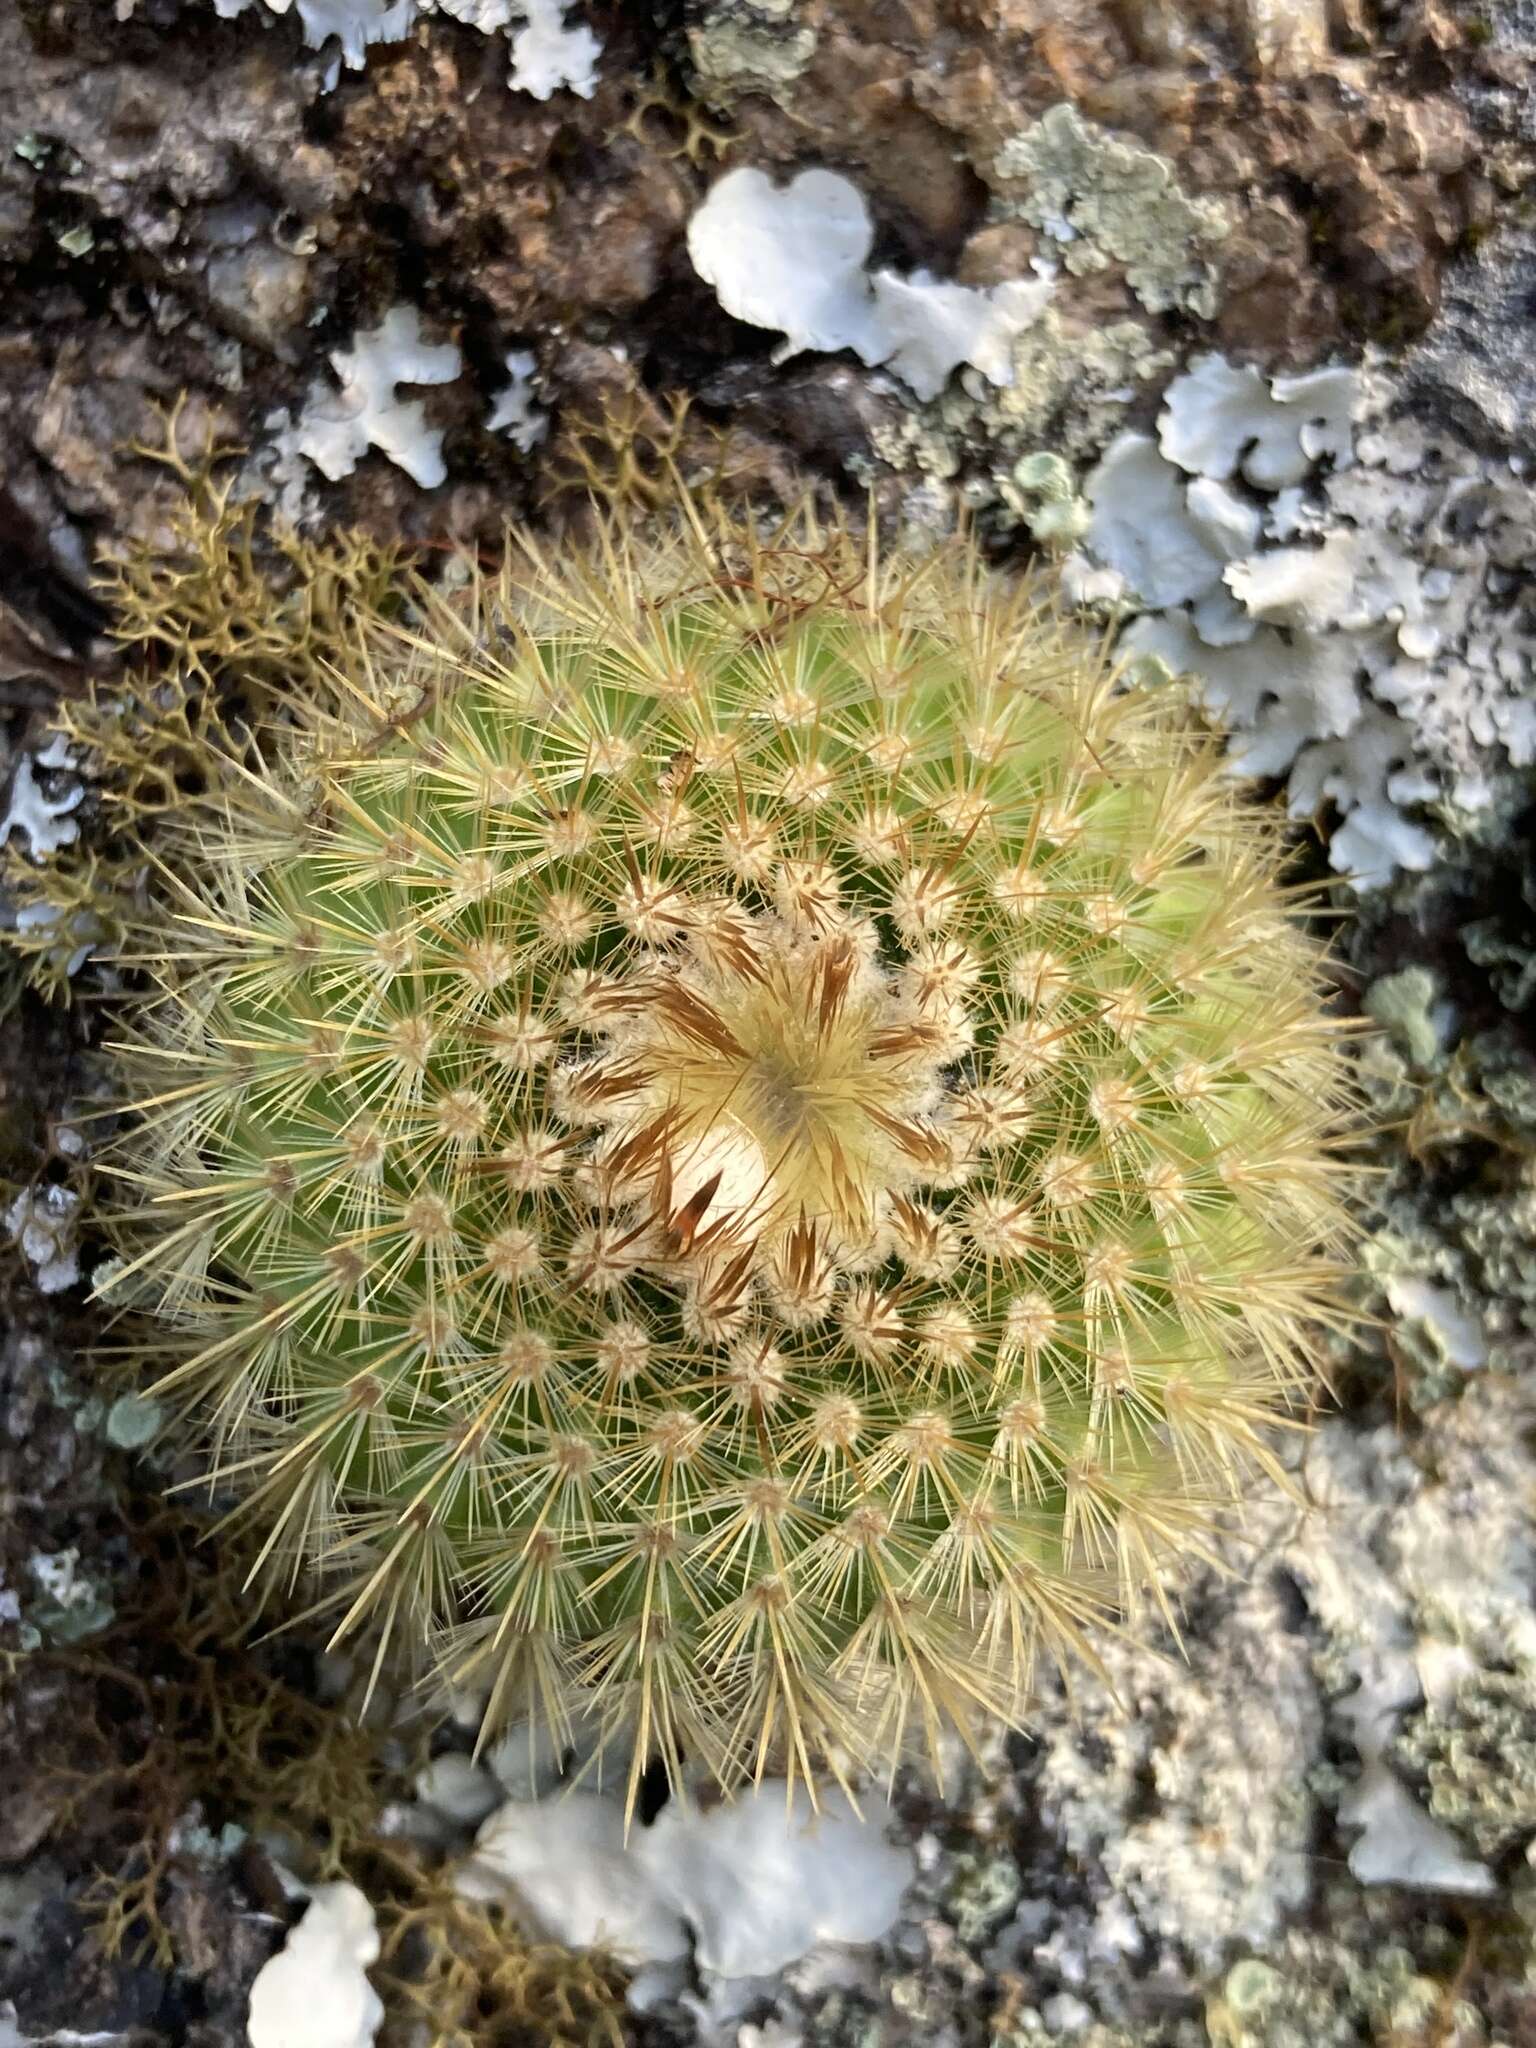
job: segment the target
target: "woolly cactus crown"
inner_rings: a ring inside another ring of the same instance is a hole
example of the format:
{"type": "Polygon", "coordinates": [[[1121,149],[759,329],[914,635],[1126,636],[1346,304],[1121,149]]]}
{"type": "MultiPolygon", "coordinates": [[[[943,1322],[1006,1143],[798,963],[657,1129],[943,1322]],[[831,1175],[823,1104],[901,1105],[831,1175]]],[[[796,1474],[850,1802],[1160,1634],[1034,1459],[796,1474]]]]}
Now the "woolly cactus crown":
{"type": "Polygon", "coordinates": [[[908,1726],[1021,1709],[1037,1648],[1059,1652],[1191,1546],[1265,1453],[1259,1431],[1308,1377],[1302,1330],[1329,1305],[1343,1218],[1329,1136],[1346,1092],[1315,946],[1288,911],[1271,818],[1236,795],[1175,693],[1118,689],[1099,652],[1029,590],[999,585],[963,544],[913,565],[805,521],[767,542],[691,518],[670,542],[603,541],[577,560],[534,553],[412,634],[360,645],[344,680],[359,709],[351,732],[333,731],[306,785],[216,807],[200,829],[203,902],[187,899],[161,968],[166,995],[128,1053],[144,1115],[124,1153],[123,1252],[185,1349],[173,1376],[222,1476],[245,1487],[280,1559],[334,1576],[342,1634],[365,1619],[491,1695],[492,1720],[526,1712],[634,1733],[633,1754],[704,1759],[725,1783],[773,1762],[807,1772],[827,1757],[889,1765],[908,1726]]]}

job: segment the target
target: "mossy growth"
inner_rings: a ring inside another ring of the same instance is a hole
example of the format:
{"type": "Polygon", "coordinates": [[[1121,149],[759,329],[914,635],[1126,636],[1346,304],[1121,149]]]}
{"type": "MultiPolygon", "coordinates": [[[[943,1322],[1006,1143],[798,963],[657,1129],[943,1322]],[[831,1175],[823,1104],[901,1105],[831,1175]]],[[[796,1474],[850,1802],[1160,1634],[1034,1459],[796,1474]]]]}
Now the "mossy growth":
{"type": "Polygon", "coordinates": [[[426,1722],[359,1714],[359,1700],[322,1697],[313,1644],[295,1617],[253,1604],[248,1581],[255,1545],[238,1539],[209,1542],[207,1521],[134,1493],[129,1498],[116,1618],[87,1643],[37,1651],[19,1661],[9,1689],[14,1731],[25,1740],[35,1808],[48,1816],[40,1846],[89,1857],[96,1870],[75,1897],[94,1944],[111,1960],[187,1973],[207,1946],[206,1911],[188,1903],[209,1880],[196,1866],[222,1839],[245,1842],[234,1868],[265,1905],[281,1906],[281,1891],[262,1844],[279,1843],[284,1862],[308,1884],[346,1878],[363,1889],[378,1917],[382,1955],[371,1973],[386,2007],[380,2048],[501,2048],[514,2039],[547,2048],[619,2048],[626,1975],[601,1949],[580,1954],[530,1939],[496,1907],[459,1897],[440,1853],[380,1830],[386,1805],[408,1798],[414,1771],[426,1758],[426,1722]]]}
{"type": "MultiPolygon", "coordinates": [[[[163,466],[183,488],[165,533],[152,545],[129,545],[103,563],[98,586],[114,620],[114,637],[180,686],[180,696],[238,681],[241,703],[202,704],[203,717],[240,712],[254,729],[285,702],[297,678],[324,672],[353,641],[358,616],[395,610],[400,596],[404,549],[358,532],[341,532],[314,543],[269,516],[261,499],[241,495],[229,460],[239,452],[206,439],[188,450],[180,406],[170,408],[162,441],[135,445],[131,453],[163,466]]],[[[122,799],[144,810],[162,807],[177,796],[152,783],[122,799]]]]}
{"type": "Polygon", "coordinates": [[[685,390],[653,394],[637,386],[606,391],[597,411],[561,415],[541,475],[539,496],[542,512],[551,523],[585,525],[596,507],[609,517],[641,522],[668,514],[677,501],[681,483],[700,505],[719,506],[743,501],[750,493],[760,452],[748,447],[741,435],[704,419],[685,390]]]}
{"type": "Polygon", "coordinates": [[[61,697],[54,719],[88,788],[82,835],[41,867],[12,848],[0,848],[5,891],[20,912],[17,931],[7,935],[12,960],[25,959],[32,984],[54,999],[64,999],[83,950],[118,953],[158,899],[157,864],[176,860],[178,821],[193,807],[239,791],[294,715],[296,699],[327,700],[344,650],[355,660],[360,622],[398,613],[410,586],[404,549],[354,532],[309,542],[271,519],[259,500],[239,496],[230,451],[205,440],[192,446],[180,405],[166,413],[163,438],[130,451],[165,468],[181,487],[164,530],[151,542],[132,542],[99,565],[98,588],[125,658],[122,673],[89,681],[82,695],[61,697]]]}
{"type": "Polygon", "coordinates": [[[16,1659],[8,1676],[11,1722],[49,1821],[41,1840],[84,1844],[98,1873],[82,1902],[108,1955],[168,1968],[178,1959],[168,1896],[184,1853],[181,1843],[194,1816],[216,1833],[230,1823],[254,1835],[267,1828],[281,1833],[302,1876],[317,1880],[351,1873],[368,1842],[384,1800],[407,1791],[412,1765],[412,1736],[402,1730],[388,1759],[379,1734],[340,1704],[321,1701],[313,1684],[314,1652],[292,1638],[263,1641],[283,1616],[252,1596],[248,1582],[256,1546],[235,1538],[211,1545],[207,1520],[135,1490],[126,1499],[112,1619],[84,1641],[40,1648],[16,1659]]]}
{"type": "Polygon", "coordinates": [[[387,2007],[383,2048],[512,2048],[622,2048],[629,2037],[624,2024],[625,1973],[600,1950],[573,1952],[554,1944],[530,1942],[498,1906],[462,1898],[448,1873],[424,1877],[409,1852],[404,1859],[412,1890],[383,1914],[381,1956],[372,1973],[387,2007]]]}
{"type": "Polygon", "coordinates": [[[610,145],[623,135],[653,155],[671,159],[684,158],[696,171],[712,161],[718,163],[740,139],[740,130],[712,114],[692,96],[663,60],[656,63],[648,76],[629,87],[629,104],[623,119],[608,132],[610,145]]]}
{"type": "Polygon", "coordinates": [[[131,954],[154,987],[115,1047],[136,1119],[116,1150],[114,1300],[158,1317],[141,1346],[224,1486],[241,1488],[272,1572],[321,1574],[338,1641],[366,1628],[448,1681],[488,1692],[487,1726],[533,1714],[565,1741],[584,1717],[635,1758],[702,1762],[726,1786],[763,1770],[892,1769],[911,1733],[1025,1710],[1037,1657],[1085,1649],[1093,1625],[1145,1600],[1273,1456],[1264,1432],[1311,1383],[1308,1326],[1341,1316],[1337,1280],[1350,1235],[1339,1131],[1352,1099],[1322,956],[1282,882],[1279,826],[1236,792],[1178,694],[1128,689],[1042,590],[997,580],[965,541],[912,563],[805,513],[770,532],[688,503],[647,539],[613,523],[553,559],[526,540],[454,598],[416,589],[408,625],[370,607],[324,664],[291,680],[305,731],[180,807],[131,954]]]}

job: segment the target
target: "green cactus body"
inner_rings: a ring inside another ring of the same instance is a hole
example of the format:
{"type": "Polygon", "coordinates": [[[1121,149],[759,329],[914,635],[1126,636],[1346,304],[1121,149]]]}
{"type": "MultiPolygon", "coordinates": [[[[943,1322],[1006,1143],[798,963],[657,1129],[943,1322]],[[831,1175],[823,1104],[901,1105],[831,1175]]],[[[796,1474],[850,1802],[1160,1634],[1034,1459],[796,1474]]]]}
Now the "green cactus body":
{"type": "Polygon", "coordinates": [[[808,530],[763,546],[738,533],[531,562],[356,664],[357,729],[332,741],[284,831],[228,807],[202,828],[208,906],[184,917],[160,1004],[129,1054],[141,1105],[121,1242],[185,1347],[173,1377],[221,1475],[270,1523],[272,1556],[334,1575],[342,1634],[368,1617],[456,1678],[489,1685],[493,1716],[591,1714],[648,1753],[702,1757],[725,1782],[764,1767],[891,1761],[907,1728],[1021,1709],[1037,1649],[1063,1650],[1189,1548],[1264,1453],[1260,1429],[1306,1381],[1305,1323],[1330,1307],[1343,1216],[1330,1138],[1346,1095],[1337,1031],[1323,1015],[1319,953],[1286,907],[1273,822],[1236,795],[1174,694],[1117,691],[1099,653],[1030,593],[994,584],[963,546],[914,566],[808,530]]]}

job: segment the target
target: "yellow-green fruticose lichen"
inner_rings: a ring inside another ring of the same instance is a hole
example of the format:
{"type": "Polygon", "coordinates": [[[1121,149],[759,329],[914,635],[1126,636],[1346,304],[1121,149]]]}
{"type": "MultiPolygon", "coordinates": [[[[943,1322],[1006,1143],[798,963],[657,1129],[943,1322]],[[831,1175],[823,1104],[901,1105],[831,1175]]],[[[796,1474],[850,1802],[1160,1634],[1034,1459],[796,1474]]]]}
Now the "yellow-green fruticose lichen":
{"type": "Polygon", "coordinates": [[[997,582],[962,543],[913,565],[804,520],[768,540],[683,519],[677,536],[543,559],[527,546],[503,575],[360,647],[344,683],[359,708],[295,771],[209,805],[197,830],[202,894],[148,944],[163,991],[121,1051],[142,1114],[121,1149],[120,1289],[154,1301],[183,1353],[169,1374],[223,1484],[244,1488],[279,1561],[329,1576],[343,1634],[367,1621],[490,1699],[490,1722],[530,1712],[565,1736],[584,1715],[633,1753],[706,1762],[724,1783],[761,1769],[892,1763],[908,1730],[1023,1709],[1037,1652],[1063,1653],[1180,1557],[1266,1455],[1261,1430],[1309,1380],[1307,1322],[1333,1311],[1344,1215],[1334,1135],[1348,1092],[1317,951],[1277,878],[1277,826],[1235,792],[1174,692],[1128,691],[1039,592],[997,582]]]}

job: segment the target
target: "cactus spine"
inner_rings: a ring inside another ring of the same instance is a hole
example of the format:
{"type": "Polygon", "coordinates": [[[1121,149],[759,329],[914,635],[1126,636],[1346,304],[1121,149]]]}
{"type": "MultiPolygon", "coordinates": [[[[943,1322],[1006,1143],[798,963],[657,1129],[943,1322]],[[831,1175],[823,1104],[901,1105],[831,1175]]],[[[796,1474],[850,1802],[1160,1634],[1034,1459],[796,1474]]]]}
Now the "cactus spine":
{"type": "Polygon", "coordinates": [[[1037,1652],[1063,1653],[1191,1548],[1266,1453],[1262,1431],[1308,1381],[1307,1323],[1335,1312],[1336,1254],[1347,1237],[1333,1135],[1348,1088],[1317,949],[1287,903],[1273,819],[1236,794],[1175,693],[1128,690],[1037,592],[999,584],[962,543],[914,565],[804,519],[767,540],[689,513],[673,539],[632,543],[611,530],[577,560],[521,552],[514,568],[384,641],[361,639],[342,680],[355,710],[294,778],[210,806],[197,828],[201,881],[158,946],[163,995],[125,1052],[142,1115],[122,1154],[120,1288],[150,1289],[182,1352],[171,1375],[220,1475],[266,1523],[272,1560],[325,1575],[343,1636],[367,1619],[456,1679],[488,1686],[493,1720],[527,1712],[634,1733],[634,1755],[702,1758],[726,1784],[762,1768],[891,1763],[909,1731],[1022,1708],[1037,1652]]]}

